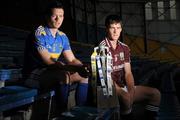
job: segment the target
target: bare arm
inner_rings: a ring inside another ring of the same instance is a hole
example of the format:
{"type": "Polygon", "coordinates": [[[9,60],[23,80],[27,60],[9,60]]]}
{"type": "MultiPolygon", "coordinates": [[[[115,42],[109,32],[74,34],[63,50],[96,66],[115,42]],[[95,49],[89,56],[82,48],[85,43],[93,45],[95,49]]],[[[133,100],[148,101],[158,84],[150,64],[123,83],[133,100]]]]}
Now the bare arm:
{"type": "Polygon", "coordinates": [[[78,65],[82,66],[83,65],[81,61],[76,58],[73,53],[72,50],[67,50],[63,52],[63,54],[68,63],[68,64],[73,65],[78,65]]]}
{"type": "Polygon", "coordinates": [[[132,98],[134,94],[134,80],[133,75],[131,71],[131,67],[130,63],[125,63],[125,78],[127,86],[127,88],[131,96],[132,98]]]}
{"type": "Polygon", "coordinates": [[[66,65],[66,69],[68,69],[70,71],[74,71],[78,72],[81,77],[87,78],[89,75],[89,70],[84,66],[83,65],[81,61],[76,58],[71,50],[67,50],[63,52],[63,54],[68,63],[68,65],[66,65]],[[75,65],[77,66],[74,66],[75,65]]]}
{"type": "Polygon", "coordinates": [[[44,63],[48,65],[56,63],[51,59],[51,57],[49,53],[46,49],[42,49],[44,50],[38,50],[39,53],[44,63]]]}

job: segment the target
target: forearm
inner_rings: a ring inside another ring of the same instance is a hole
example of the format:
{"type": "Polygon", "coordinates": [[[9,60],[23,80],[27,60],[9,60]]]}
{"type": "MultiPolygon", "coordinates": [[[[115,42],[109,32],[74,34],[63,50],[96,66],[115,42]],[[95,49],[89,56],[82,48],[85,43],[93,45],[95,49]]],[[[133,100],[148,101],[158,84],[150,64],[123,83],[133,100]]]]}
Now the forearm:
{"type": "Polygon", "coordinates": [[[43,62],[47,65],[50,65],[55,63],[55,61],[54,61],[50,58],[44,58],[46,57],[42,58],[43,62]]]}
{"type": "Polygon", "coordinates": [[[83,65],[81,61],[75,58],[76,59],[74,59],[67,64],[71,65],[81,65],[79,66],[83,65]]]}
{"type": "Polygon", "coordinates": [[[134,93],[134,79],[132,74],[126,74],[125,76],[126,80],[127,88],[131,96],[133,97],[134,93]]]}
{"type": "Polygon", "coordinates": [[[38,51],[38,52],[41,57],[43,62],[47,65],[55,64],[56,62],[51,56],[49,52],[47,51],[49,50],[44,49],[40,51],[38,51]]]}

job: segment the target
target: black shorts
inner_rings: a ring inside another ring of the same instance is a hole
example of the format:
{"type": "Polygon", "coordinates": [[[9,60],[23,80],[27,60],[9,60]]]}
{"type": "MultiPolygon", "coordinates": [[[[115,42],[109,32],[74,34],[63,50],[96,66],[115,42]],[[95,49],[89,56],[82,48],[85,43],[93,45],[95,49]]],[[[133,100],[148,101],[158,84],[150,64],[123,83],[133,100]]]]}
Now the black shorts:
{"type": "Polygon", "coordinates": [[[65,83],[68,72],[61,69],[58,66],[52,65],[45,68],[38,68],[32,71],[31,73],[25,82],[25,85],[32,88],[36,88],[42,90],[48,90],[53,89],[58,85],[61,83],[65,83]]]}

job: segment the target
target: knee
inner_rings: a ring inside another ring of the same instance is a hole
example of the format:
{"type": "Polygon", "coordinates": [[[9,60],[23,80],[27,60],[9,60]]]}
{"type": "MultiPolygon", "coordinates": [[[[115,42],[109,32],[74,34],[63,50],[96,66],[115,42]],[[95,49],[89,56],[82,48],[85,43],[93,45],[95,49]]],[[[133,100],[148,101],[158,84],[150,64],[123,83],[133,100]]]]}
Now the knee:
{"type": "Polygon", "coordinates": [[[44,72],[46,78],[50,78],[50,80],[56,82],[57,85],[57,82],[61,84],[68,83],[69,83],[69,78],[70,80],[69,76],[69,73],[68,72],[64,70],[59,68],[60,67],[55,64],[51,64],[53,65],[49,65],[46,70],[45,73],[44,72]]]}
{"type": "Polygon", "coordinates": [[[80,83],[88,83],[89,79],[87,78],[82,78],[80,81],[80,83]]]}
{"type": "Polygon", "coordinates": [[[70,82],[70,76],[68,72],[62,72],[60,76],[63,78],[59,79],[59,82],[63,84],[69,84],[70,82]]]}
{"type": "Polygon", "coordinates": [[[151,96],[150,97],[152,100],[153,101],[157,102],[155,103],[159,105],[161,100],[161,94],[159,90],[155,88],[154,87],[151,91],[151,96]]]}
{"type": "Polygon", "coordinates": [[[53,78],[60,84],[69,84],[70,80],[70,77],[68,72],[64,71],[58,71],[56,74],[55,73],[53,78]]]}
{"type": "Polygon", "coordinates": [[[132,107],[132,101],[131,103],[130,97],[126,96],[122,97],[124,98],[119,99],[119,102],[121,107],[120,108],[122,113],[129,113],[131,111],[132,107]]]}
{"type": "Polygon", "coordinates": [[[161,99],[161,94],[159,90],[155,88],[154,87],[153,93],[156,98],[161,99]]]}
{"type": "Polygon", "coordinates": [[[122,95],[118,98],[120,98],[120,103],[124,104],[126,107],[130,107],[132,102],[131,101],[133,100],[130,99],[130,95],[128,94],[124,95],[122,95]]]}

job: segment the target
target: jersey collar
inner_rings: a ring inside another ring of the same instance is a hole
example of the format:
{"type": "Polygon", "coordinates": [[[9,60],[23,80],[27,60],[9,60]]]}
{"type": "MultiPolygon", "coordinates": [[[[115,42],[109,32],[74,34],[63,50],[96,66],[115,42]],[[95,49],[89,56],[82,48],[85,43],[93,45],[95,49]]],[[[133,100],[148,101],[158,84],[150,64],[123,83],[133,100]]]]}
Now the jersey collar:
{"type": "MultiPolygon", "coordinates": [[[[106,36],[105,41],[107,45],[107,46],[112,48],[112,45],[109,39],[108,39],[106,36]]],[[[118,40],[117,45],[118,46],[122,43],[118,40]]]]}
{"type": "MultiPolygon", "coordinates": [[[[52,36],[52,34],[49,28],[47,27],[45,27],[46,34],[49,36],[52,36]]],[[[59,29],[56,33],[56,37],[61,34],[59,34],[59,29]]]]}

